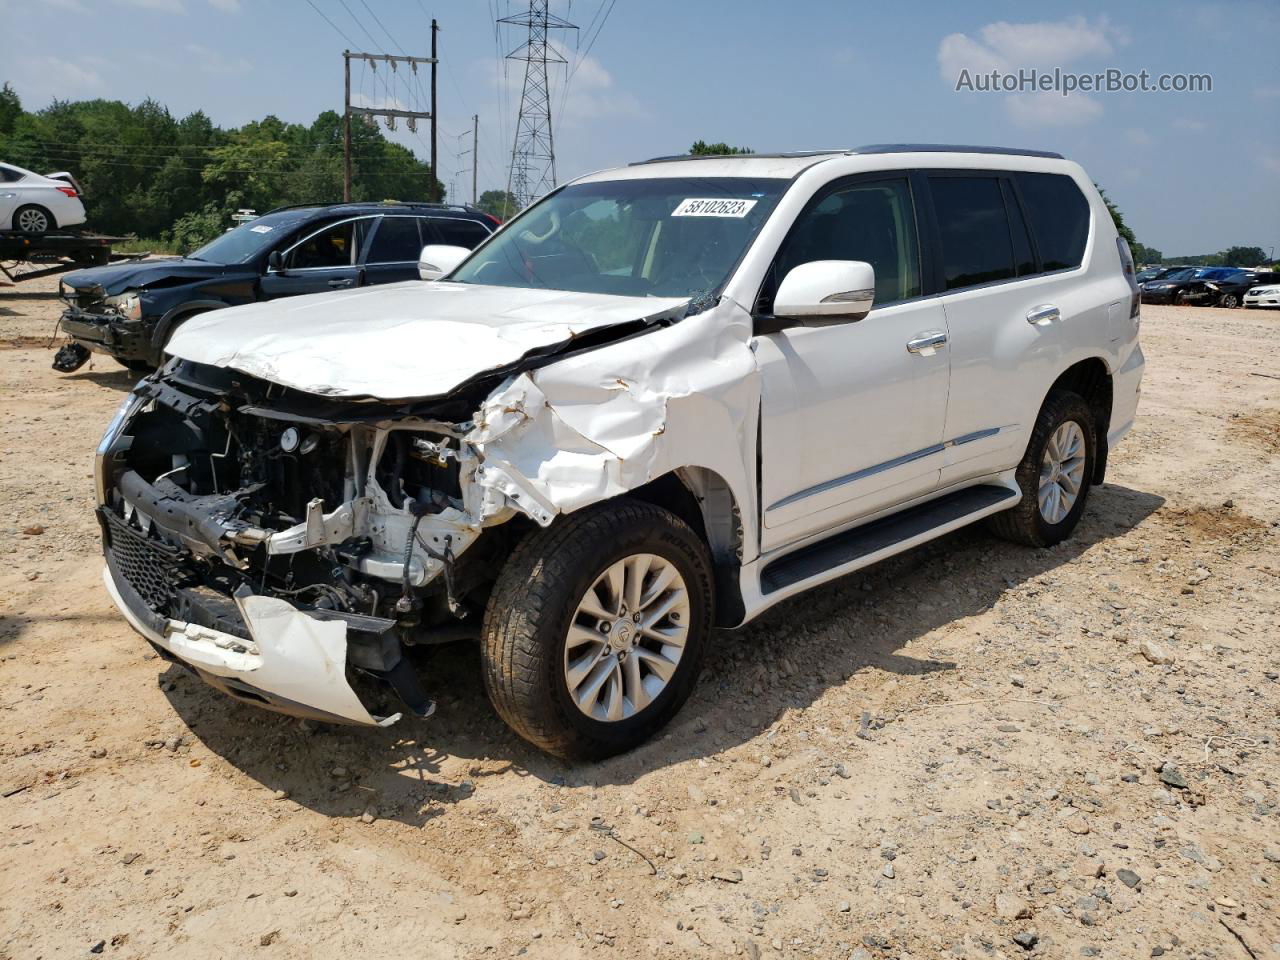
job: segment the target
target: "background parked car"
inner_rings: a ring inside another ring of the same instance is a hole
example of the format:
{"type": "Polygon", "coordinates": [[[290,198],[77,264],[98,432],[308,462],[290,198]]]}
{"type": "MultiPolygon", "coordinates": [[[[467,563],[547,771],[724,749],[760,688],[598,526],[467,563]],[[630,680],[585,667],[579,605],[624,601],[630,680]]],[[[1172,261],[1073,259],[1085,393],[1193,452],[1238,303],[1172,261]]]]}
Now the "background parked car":
{"type": "Polygon", "coordinates": [[[41,234],[83,223],[86,219],[79,185],[69,173],[60,172],[43,175],[10,164],[0,163],[0,230],[10,230],[31,234],[41,234]]]}
{"type": "Polygon", "coordinates": [[[1191,304],[1212,305],[1218,301],[1218,293],[1215,287],[1209,286],[1244,273],[1240,268],[1187,267],[1173,270],[1141,285],[1142,300],[1146,303],[1191,304]]]}
{"type": "Polygon", "coordinates": [[[1280,274],[1274,273],[1270,273],[1263,275],[1273,279],[1251,288],[1246,293],[1243,298],[1243,305],[1247,308],[1280,308],[1280,274]]]}
{"type": "Polygon", "coordinates": [[[181,323],[197,314],[224,307],[301,294],[331,291],[418,278],[418,258],[424,246],[438,244],[474,248],[497,228],[497,220],[478,209],[460,206],[387,202],[283,207],[227,232],[188,255],[75,271],[61,281],[62,298],[67,304],[60,326],[76,342],[60,350],[53,367],[68,373],[88,359],[88,350],[106,352],[131,369],[160,365],[167,340],[181,323]]]}
{"type": "Polygon", "coordinates": [[[1217,306],[1232,308],[1242,305],[1245,297],[1254,287],[1280,284],[1280,273],[1263,271],[1242,271],[1219,280],[1211,281],[1209,285],[1215,289],[1217,296],[1215,302],[1217,306]]]}

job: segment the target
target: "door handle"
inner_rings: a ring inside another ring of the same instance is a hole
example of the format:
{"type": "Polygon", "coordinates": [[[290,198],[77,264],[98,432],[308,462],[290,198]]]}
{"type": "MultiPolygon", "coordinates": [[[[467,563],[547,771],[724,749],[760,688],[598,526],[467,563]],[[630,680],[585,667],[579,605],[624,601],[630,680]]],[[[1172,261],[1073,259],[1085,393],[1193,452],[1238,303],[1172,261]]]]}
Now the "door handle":
{"type": "Polygon", "coordinates": [[[332,288],[345,288],[353,286],[354,280],[351,278],[346,278],[344,279],[333,279],[328,281],[328,286],[332,288]]]}
{"type": "Polygon", "coordinates": [[[948,335],[944,332],[938,331],[923,334],[907,342],[906,347],[908,352],[919,355],[930,356],[936,352],[936,348],[948,343],[948,335]]]}
{"type": "Polygon", "coordinates": [[[1056,305],[1050,304],[1043,304],[1031,308],[1026,315],[1026,320],[1033,325],[1044,325],[1060,319],[1061,315],[1060,310],[1056,305]]]}

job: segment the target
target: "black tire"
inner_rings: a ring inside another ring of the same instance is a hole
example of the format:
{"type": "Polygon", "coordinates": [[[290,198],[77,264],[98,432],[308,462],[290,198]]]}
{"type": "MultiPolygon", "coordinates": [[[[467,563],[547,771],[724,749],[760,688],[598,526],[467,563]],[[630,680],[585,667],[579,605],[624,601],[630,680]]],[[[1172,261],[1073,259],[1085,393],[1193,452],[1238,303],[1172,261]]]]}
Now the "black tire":
{"type": "Polygon", "coordinates": [[[156,368],[146,360],[142,359],[123,359],[118,357],[114,357],[117,363],[131,371],[138,372],[149,372],[156,368]]]}
{"type": "Polygon", "coordinates": [[[1004,539],[1032,547],[1047,547],[1059,543],[1072,533],[1085,509],[1096,461],[1096,427],[1093,412],[1080,396],[1070,391],[1053,392],[1046,400],[1039,414],[1023,459],[1017,468],[1016,479],[1023,495],[1018,505],[1011,509],[994,515],[988,519],[989,530],[1004,539]],[[1085,441],[1085,461],[1082,481],[1075,503],[1065,517],[1058,523],[1049,523],[1042,514],[1039,503],[1040,472],[1047,443],[1056,430],[1068,420],[1074,421],[1081,427],[1085,441]]]}
{"type": "Polygon", "coordinates": [[[1232,309],[1240,306],[1240,297],[1236,294],[1228,293],[1222,295],[1217,305],[1224,308],[1232,309]]]}
{"type": "Polygon", "coordinates": [[[28,204],[15,209],[12,220],[12,229],[17,232],[35,235],[52,232],[57,228],[56,221],[50,211],[40,205],[28,204]]]}
{"type": "Polygon", "coordinates": [[[510,556],[490,595],[482,631],[485,688],[497,713],[519,736],[546,752],[571,760],[595,760],[628,750],[647,740],[681,708],[695,685],[712,625],[714,602],[712,568],[706,546],[687,524],[666,509],[642,502],[623,499],[581,510],[527,536],[510,556]],[[570,622],[588,589],[611,564],[637,553],[651,553],[675,565],[689,594],[689,628],[685,647],[671,679],[650,704],[629,718],[612,722],[599,721],[581,712],[569,695],[563,661],[570,622]]]}
{"type": "Polygon", "coordinates": [[[1190,301],[1188,292],[1184,290],[1181,290],[1176,292],[1173,298],[1173,305],[1188,306],[1190,301]]]}

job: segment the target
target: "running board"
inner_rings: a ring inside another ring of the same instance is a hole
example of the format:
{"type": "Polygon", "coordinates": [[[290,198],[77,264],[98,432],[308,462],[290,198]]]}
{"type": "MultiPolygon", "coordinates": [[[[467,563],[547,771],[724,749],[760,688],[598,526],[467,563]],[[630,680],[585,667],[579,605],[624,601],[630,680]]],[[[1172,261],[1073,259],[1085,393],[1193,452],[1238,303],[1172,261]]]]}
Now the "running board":
{"type": "Polygon", "coordinates": [[[761,590],[765,596],[834,571],[849,572],[905,550],[985,516],[1016,505],[1021,495],[1003,486],[980,485],[966,488],[838,534],[795,551],[768,563],[761,574],[761,590]]]}

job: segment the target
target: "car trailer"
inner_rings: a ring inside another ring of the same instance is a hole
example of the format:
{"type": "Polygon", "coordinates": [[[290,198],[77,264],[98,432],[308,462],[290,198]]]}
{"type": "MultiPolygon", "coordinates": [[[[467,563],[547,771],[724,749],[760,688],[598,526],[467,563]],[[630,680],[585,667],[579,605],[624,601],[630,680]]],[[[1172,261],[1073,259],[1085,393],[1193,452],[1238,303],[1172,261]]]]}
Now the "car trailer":
{"type": "Polygon", "coordinates": [[[0,272],[8,282],[0,281],[0,285],[9,285],[36,278],[54,275],[76,269],[144,258],[150,253],[115,254],[111,249],[112,244],[135,239],[131,237],[113,236],[74,232],[61,232],[54,234],[27,234],[11,232],[0,232],[0,272]],[[32,269],[18,270],[17,265],[22,263],[33,264],[32,269]]]}

